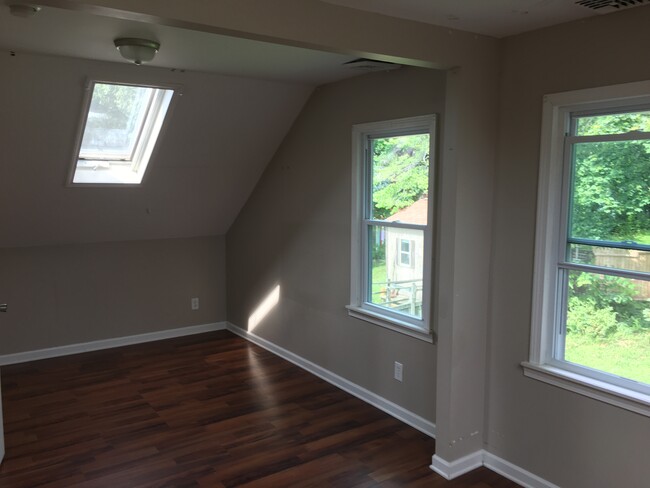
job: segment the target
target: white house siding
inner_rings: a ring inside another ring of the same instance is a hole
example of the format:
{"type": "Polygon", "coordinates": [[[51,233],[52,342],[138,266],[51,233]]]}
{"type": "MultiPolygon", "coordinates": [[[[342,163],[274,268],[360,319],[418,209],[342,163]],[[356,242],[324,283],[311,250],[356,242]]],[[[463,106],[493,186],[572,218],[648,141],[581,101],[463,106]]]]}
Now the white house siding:
{"type": "MultiPolygon", "coordinates": [[[[409,303],[412,292],[411,286],[415,286],[415,305],[418,315],[422,303],[423,237],[423,232],[416,229],[386,228],[386,262],[387,280],[392,284],[387,286],[390,293],[390,301],[403,302],[399,299],[404,298],[404,305],[409,303]],[[400,265],[400,240],[411,240],[411,266],[400,265]]],[[[412,309],[406,308],[403,312],[412,313],[412,309]]]]}

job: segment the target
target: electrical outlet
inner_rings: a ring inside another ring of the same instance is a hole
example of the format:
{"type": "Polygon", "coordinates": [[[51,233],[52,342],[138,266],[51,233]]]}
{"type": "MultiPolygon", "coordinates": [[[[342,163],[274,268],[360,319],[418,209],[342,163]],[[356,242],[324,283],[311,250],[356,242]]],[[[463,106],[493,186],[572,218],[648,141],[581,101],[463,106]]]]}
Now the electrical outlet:
{"type": "Polygon", "coordinates": [[[193,297],[195,298],[191,298],[191,309],[194,310],[198,310],[199,308],[199,298],[197,297],[193,297]]]}
{"type": "Polygon", "coordinates": [[[401,382],[403,381],[403,364],[399,362],[396,361],[394,364],[394,379],[401,382]]]}

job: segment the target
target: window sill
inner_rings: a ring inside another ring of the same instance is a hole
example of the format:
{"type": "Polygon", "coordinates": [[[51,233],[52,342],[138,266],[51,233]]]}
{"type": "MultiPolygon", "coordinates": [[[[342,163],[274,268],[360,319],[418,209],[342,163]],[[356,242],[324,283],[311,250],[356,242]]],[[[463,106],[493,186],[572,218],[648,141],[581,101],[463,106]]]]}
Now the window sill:
{"type": "Polygon", "coordinates": [[[522,365],[525,376],[610,404],[646,416],[650,416],[650,396],[639,392],[614,385],[556,367],[544,364],[536,364],[523,361],[522,365]]]}
{"type": "Polygon", "coordinates": [[[349,305],[347,307],[349,316],[392,330],[429,343],[434,343],[432,333],[428,333],[416,328],[408,322],[395,319],[368,310],[357,306],[349,305]]]}

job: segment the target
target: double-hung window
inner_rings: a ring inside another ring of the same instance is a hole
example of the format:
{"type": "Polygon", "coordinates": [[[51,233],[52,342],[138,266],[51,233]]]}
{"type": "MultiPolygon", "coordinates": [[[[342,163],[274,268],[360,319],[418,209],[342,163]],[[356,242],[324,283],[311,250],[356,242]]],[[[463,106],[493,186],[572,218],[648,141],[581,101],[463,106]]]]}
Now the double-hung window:
{"type": "Polygon", "coordinates": [[[416,337],[431,341],[431,286],[433,207],[434,148],[435,116],[431,115],[354,126],[353,131],[351,300],[348,311],[354,317],[416,337]]]}
{"type": "Polygon", "coordinates": [[[546,100],[540,177],[531,358],[523,367],[528,375],[650,416],[650,83],[636,83],[548,96],[546,100]]]}
{"type": "Polygon", "coordinates": [[[69,183],[73,185],[139,185],[142,181],[153,152],[175,92],[173,88],[92,81],[88,85],[83,114],[76,150],[74,163],[69,178],[69,183]]]}

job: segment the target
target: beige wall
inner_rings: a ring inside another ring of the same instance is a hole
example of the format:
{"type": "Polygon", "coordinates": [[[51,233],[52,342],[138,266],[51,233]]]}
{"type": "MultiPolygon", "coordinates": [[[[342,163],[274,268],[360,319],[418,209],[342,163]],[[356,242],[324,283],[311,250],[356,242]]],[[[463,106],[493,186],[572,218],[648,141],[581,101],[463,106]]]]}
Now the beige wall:
{"type": "MultiPolygon", "coordinates": [[[[189,0],[185,2],[162,2],[155,0],[43,0],[41,4],[89,10],[98,14],[239,36],[386,60],[394,60],[414,65],[449,68],[446,79],[445,118],[442,132],[438,230],[435,273],[437,293],[434,302],[434,320],[438,343],[437,366],[429,372],[428,388],[436,391],[437,455],[449,462],[483,447],[485,419],[484,402],[486,339],[488,305],[493,175],[495,154],[498,41],[484,36],[360,11],[313,0],[289,0],[278,2],[263,0],[189,0]]],[[[328,339],[354,357],[350,377],[359,376],[358,371],[385,354],[375,328],[369,337],[359,333],[360,328],[350,327],[345,331],[360,336],[359,340],[378,344],[368,355],[361,355],[333,336],[328,339]]],[[[295,294],[299,301],[289,302],[298,313],[326,323],[328,318],[313,308],[311,287],[295,294]]],[[[322,286],[333,287],[347,286],[347,273],[334,277],[329,269],[322,286]]],[[[213,215],[222,215],[217,197],[222,194],[214,189],[214,198],[192,215],[209,215],[208,206],[216,205],[213,215]]],[[[186,234],[136,236],[117,224],[110,229],[126,233],[120,240],[138,238],[182,237],[186,234]]],[[[310,337],[291,337],[295,353],[309,346],[310,337]]],[[[244,195],[227,186],[226,207],[244,195]]],[[[186,183],[185,189],[214,183],[213,179],[205,178],[186,183]]],[[[403,337],[391,341],[390,350],[407,351],[403,337]]],[[[330,252],[326,243],[312,254],[317,257],[330,252]]],[[[243,247],[257,245],[261,234],[255,234],[250,244],[242,243],[243,247]]],[[[321,348],[318,355],[325,357],[339,353],[321,348]]],[[[267,284],[260,280],[260,289],[250,291],[259,295],[267,284]]],[[[299,234],[317,231],[306,226],[299,234]]],[[[256,250],[248,252],[254,264],[256,250]]],[[[386,395],[397,399],[399,390],[386,395]]],[[[258,221],[258,227],[265,228],[270,224],[258,221]]],[[[188,170],[180,170],[179,182],[188,170]]],[[[278,128],[270,121],[268,128],[278,128]]],[[[349,259],[338,254],[335,259],[349,259]]]]}
{"type": "MultiPolygon", "coordinates": [[[[435,389],[437,430],[436,455],[450,462],[483,447],[485,426],[484,393],[491,233],[492,229],[492,190],[496,137],[498,55],[499,41],[488,37],[338,6],[315,0],[285,0],[278,2],[263,0],[188,0],[184,2],[161,2],[157,0],[43,0],[41,4],[72,8],[87,9],[98,14],[263,40],[421,66],[449,68],[446,79],[445,119],[441,139],[441,161],[437,252],[435,271],[436,291],[433,316],[438,342],[437,368],[430,372],[429,388],[435,389]]],[[[331,277],[327,286],[345,286],[346,274],[335,280],[331,277]]],[[[360,364],[371,361],[372,357],[361,356],[355,360],[360,364]]]]}
{"type": "Polygon", "coordinates": [[[225,237],[206,237],[202,238],[137,241],[40,247],[0,248],[0,301],[9,303],[9,312],[0,316],[0,355],[158,331],[225,320],[225,237]],[[191,297],[200,297],[200,310],[191,312],[190,301],[191,297]]]}
{"type": "Polygon", "coordinates": [[[650,64],[644,61],[642,46],[650,44],[650,8],[646,7],[559,26],[507,39],[504,43],[501,87],[499,152],[496,185],[489,378],[488,422],[489,426],[488,447],[490,451],[562,487],[646,487],[650,474],[648,462],[648,444],[650,437],[650,419],[525,377],[518,364],[528,357],[529,343],[537,181],[540,135],[542,96],[548,93],[650,79],[650,64]]]}
{"type": "Polygon", "coordinates": [[[258,305],[276,285],[280,285],[280,302],[255,329],[255,333],[368,389],[432,421],[435,417],[435,391],[433,387],[436,363],[435,346],[348,316],[345,307],[350,301],[350,201],[352,124],[443,112],[444,108],[445,76],[442,72],[412,68],[398,71],[368,75],[318,88],[310,99],[227,236],[228,272],[228,315],[231,322],[245,329],[258,305]],[[404,364],[404,383],[396,382],[392,376],[394,360],[404,364]]]}

